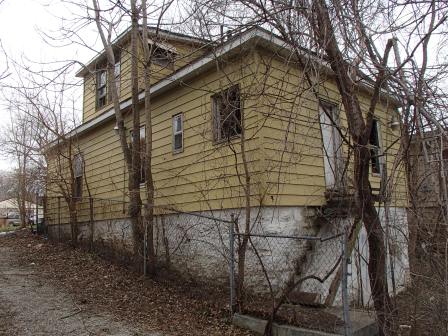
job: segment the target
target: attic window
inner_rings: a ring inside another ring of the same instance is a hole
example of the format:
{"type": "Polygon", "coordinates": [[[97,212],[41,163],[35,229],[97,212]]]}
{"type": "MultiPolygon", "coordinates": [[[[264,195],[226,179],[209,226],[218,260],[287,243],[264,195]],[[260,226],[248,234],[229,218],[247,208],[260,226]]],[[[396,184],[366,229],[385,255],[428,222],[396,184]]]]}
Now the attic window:
{"type": "Polygon", "coordinates": [[[235,85],[212,96],[212,110],[214,126],[214,140],[217,142],[228,140],[234,137],[241,135],[242,128],[241,121],[242,116],[240,94],[240,90],[239,85],[235,85]]]}
{"type": "Polygon", "coordinates": [[[165,43],[155,42],[148,38],[148,42],[153,49],[152,52],[151,61],[155,64],[165,68],[173,68],[175,59],[177,53],[175,48],[165,43]]]}

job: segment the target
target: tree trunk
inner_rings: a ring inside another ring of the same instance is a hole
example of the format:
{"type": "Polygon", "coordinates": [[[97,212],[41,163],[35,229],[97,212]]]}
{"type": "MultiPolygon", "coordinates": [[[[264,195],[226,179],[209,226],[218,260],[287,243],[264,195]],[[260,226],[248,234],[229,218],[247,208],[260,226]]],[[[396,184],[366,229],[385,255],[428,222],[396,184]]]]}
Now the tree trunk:
{"type": "MultiPolygon", "coordinates": [[[[145,143],[146,147],[145,158],[146,195],[145,216],[145,220],[147,227],[147,245],[148,267],[148,273],[153,276],[156,271],[156,261],[154,243],[154,183],[152,171],[152,114],[150,90],[151,86],[151,60],[153,49],[153,44],[150,49],[147,42],[143,42],[144,64],[144,87],[145,97],[144,106],[146,133],[145,143]]],[[[145,0],[142,0],[142,7],[143,20],[142,29],[142,41],[148,41],[149,37],[147,26],[147,5],[145,0]]]]}

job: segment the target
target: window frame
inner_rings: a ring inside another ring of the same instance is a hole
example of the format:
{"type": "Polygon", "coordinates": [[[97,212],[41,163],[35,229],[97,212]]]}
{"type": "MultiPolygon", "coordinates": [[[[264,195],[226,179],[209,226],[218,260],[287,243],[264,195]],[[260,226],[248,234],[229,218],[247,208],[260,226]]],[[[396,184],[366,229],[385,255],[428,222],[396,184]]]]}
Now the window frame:
{"type": "Polygon", "coordinates": [[[101,69],[97,72],[96,77],[96,89],[95,93],[96,103],[96,109],[98,110],[102,108],[107,105],[107,98],[108,94],[107,85],[107,69],[101,69]],[[104,84],[101,83],[101,79],[103,74],[104,74],[104,84]],[[104,89],[104,93],[100,95],[99,93],[101,89],[104,89]],[[100,99],[104,99],[104,103],[100,104],[100,99]]]}
{"type": "Polygon", "coordinates": [[[241,137],[242,130],[243,124],[243,106],[241,96],[241,90],[239,84],[235,84],[231,86],[216,93],[211,96],[212,123],[213,131],[213,143],[218,144],[225,142],[241,137]],[[238,100],[238,107],[229,113],[228,116],[234,113],[239,110],[239,129],[233,134],[227,137],[223,136],[223,130],[222,132],[223,124],[221,121],[222,117],[222,112],[219,108],[219,102],[222,106],[222,102],[224,95],[228,95],[229,90],[230,91],[236,88],[238,100]]]}
{"type": "Polygon", "coordinates": [[[73,198],[79,200],[82,198],[83,190],[84,164],[85,166],[84,158],[82,153],[78,153],[74,155],[72,164],[74,184],[73,191],[73,198]]]}
{"type": "Polygon", "coordinates": [[[120,97],[121,81],[121,60],[120,55],[118,52],[115,56],[114,73],[114,79],[117,91],[118,96],[120,97]],[[118,68],[118,72],[117,70],[118,68]]]}
{"type": "Polygon", "coordinates": [[[369,167],[372,175],[378,177],[382,176],[383,172],[382,146],[381,132],[380,121],[374,117],[372,124],[372,126],[369,137],[370,161],[369,167]],[[371,143],[372,133],[375,128],[376,130],[376,139],[377,145],[371,143]],[[374,171],[374,160],[376,161],[375,163],[378,167],[378,171],[374,171]]]}
{"type": "MultiPolygon", "coordinates": [[[[100,110],[109,104],[112,100],[111,93],[108,86],[108,63],[107,61],[102,65],[105,66],[97,69],[96,78],[96,87],[95,96],[96,106],[96,110],[100,110]],[[99,93],[100,89],[104,89],[104,93],[103,93],[100,98],[99,93]],[[104,76],[104,82],[102,85],[101,80],[102,73],[104,76]],[[101,105],[100,103],[100,99],[103,99],[104,101],[101,105]]],[[[117,51],[114,52],[115,59],[115,63],[113,68],[114,76],[114,80],[117,90],[118,95],[120,98],[121,80],[121,53],[117,51]]]]}
{"type": "Polygon", "coordinates": [[[173,154],[177,154],[183,152],[184,148],[184,116],[182,112],[176,114],[172,116],[172,146],[173,154]],[[176,140],[175,142],[176,135],[181,135],[181,146],[180,148],[176,148],[176,140]],[[180,131],[176,131],[176,125],[175,121],[179,118],[180,118],[180,123],[181,127],[180,131]]]}

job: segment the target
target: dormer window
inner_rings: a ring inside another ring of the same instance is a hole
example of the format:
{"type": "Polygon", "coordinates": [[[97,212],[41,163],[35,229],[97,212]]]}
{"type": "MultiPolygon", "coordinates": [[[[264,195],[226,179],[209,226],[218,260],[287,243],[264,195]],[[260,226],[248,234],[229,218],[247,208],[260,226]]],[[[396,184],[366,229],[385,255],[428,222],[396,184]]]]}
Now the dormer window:
{"type": "Polygon", "coordinates": [[[177,54],[176,49],[172,46],[164,43],[156,42],[148,38],[148,42],[153,49],[152,52],[151,62],[164,68],[168,68],[173,69],[174,65],[175,58],[177,54]]]}

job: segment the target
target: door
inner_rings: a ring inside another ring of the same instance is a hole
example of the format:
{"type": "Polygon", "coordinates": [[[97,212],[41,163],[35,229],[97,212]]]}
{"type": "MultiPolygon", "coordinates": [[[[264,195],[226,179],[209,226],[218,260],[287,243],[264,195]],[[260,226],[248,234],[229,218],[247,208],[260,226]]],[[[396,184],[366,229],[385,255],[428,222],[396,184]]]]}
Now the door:
{"type": "Polygon", "coordinates": [[[323,144],[323,150],[325,181],[327,190],[341,190],[343,186],[342,180],[343,176],[342,172],[343,168],[342,151],[341,145],[342,145],[341,137],[338,129],[339,127],[339,114],[336,106],[325,102],[319,102],[319,113],[323,144]]]}

